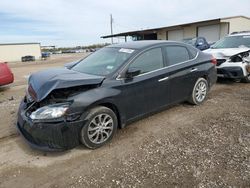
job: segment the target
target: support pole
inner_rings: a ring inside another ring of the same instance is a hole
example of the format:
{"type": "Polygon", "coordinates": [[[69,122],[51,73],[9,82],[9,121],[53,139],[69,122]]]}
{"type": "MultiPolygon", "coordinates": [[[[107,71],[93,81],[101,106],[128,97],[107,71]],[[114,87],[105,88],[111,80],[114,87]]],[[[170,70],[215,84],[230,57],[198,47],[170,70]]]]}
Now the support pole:
{"type": "Polygon", "coordinates": [[[111,13],[110,16],[110,20],[111,34],[111,44],[113,44],[113,18],[111,13]]]}

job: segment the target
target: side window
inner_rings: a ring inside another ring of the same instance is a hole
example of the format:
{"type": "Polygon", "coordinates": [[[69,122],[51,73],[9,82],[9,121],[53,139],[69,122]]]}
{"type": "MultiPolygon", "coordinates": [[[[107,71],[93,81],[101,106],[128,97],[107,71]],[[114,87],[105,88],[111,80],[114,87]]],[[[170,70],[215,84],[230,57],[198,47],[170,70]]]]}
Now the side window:
{"type": "Polygon", "coordinates": [[[195,58],[198,52],[198,50],[196,48],[192,47],[188,47],[189,53],[190,51],[191,59],[195,58]]]}
{"type": "Polygon", "coordinates": [[[161,48],[157,48],[146,51],[142,54],[136,59],[135,60],[130,66],[130,68],[133,68],[141,70],[141,74],[145,73],[162,68],[164,67],[163,58],[161,48]]]}
{"type": "Polygon", "coordinates": [[[167,46],[165,47],[164,48],[164,53],[166,54],[167,60],[168,65],[173,65],[181,62],[188,61],[190,58],[188,50],[184,47],[180,46],[167,46]]]}

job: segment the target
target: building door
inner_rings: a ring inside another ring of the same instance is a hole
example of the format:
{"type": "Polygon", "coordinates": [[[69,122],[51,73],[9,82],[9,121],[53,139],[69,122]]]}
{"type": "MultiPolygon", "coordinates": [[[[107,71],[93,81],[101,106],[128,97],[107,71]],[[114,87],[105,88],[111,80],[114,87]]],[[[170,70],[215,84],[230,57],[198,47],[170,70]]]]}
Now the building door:
{"type": "Polygon", "coordinates": [[[174,30],[168,31],[168,40],[177,41],[181,41],[184,37],[184,33],[182,29],[178,29],[180,30],[174,30]]]}
{"type": "Polygon", "coordinates": [[[201,37],[205,37],[208,42],[210,43],[218,41],[220,38],[220,25],[218,24],[214,25],[211,25],[198,27],[198,36],[201,37]]]}

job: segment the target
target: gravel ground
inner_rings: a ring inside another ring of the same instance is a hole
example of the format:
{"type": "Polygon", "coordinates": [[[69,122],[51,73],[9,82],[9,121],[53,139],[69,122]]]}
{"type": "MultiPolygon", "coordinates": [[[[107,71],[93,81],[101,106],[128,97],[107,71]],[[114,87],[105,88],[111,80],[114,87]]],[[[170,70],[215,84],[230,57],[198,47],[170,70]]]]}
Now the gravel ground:
{"type": "Polygon", "coordinates": [[[210,122],[210,125],[201,124],[188,130],[180,129],[176,135],[170,134],[160,138],[153,136],[149,137],[142,145],[138,147],[138,151],[118,162],[114,162],[110,165],[104,166],[100,168],[95,168],[89,176],[80,176],[75,179],[77,180],[70,185],[74,187],[113,187],[117,186],[122,187],[164,187],[168,186],[189,187],[227,187],[231,186],[238,187],[246,187],[250,185],[250,179],[249,146],[250,142],[249,117],[240,117],[235,113],[230,114],[225,114],[220,118],[217,118],[210,122]],[[225,118],[230,115],[230,118],[225,118]]]}
{"type": "MultiPolygon", "coordinates": [[[[193,106],[185,103],[177,105],[154,115],[134,123],[119,131],[112,141],[105,146],[96,150],[89,150],[81,146],[69,151],[61,153],[45,153],[30,149],[22,139],[17,135],[0,139],[0,187],[93,187],[216,187],[250,187],[250,84],[246,84],[224,81],[215,85],[211,91],[205,103],[199,106],[193,106]]],[[[12,105],[15,100],[6,99],[4,103],[12,105]]],[[[13,125],[3,125],[12,129],[13,125]]],[[[9,118],[14,122],[14,115],[9,118]]],[[[13,110],[17,110],[14,105],[13,110]]]]}
{"type": "MultiPolygon", "coordinates": [[[[200,119],[188,127],[180,127],[173,133],[166,134],[162,133],[147,136],[142,144],[136,147],[136,152],[125,157],[108,165],[94,168],[88,176],[77,176],[72,178],[76,180],[69,184],[72,187],[164,187],[168,186],[173,187],[175,186],[180,187],[250,187],[250,118],[249,111],[250,92],[249,88],[246,93],[242,92],[233,95],[239,98],[243,98],[245,101],[232,102],[229,110],[222,112],[218,112],[219,116],[206,116],[200,119]]],[[[233,94],[223,93],[229,97],[233,94]]],[[[209,100],[214,103],[214,98],[209,100]]]]}

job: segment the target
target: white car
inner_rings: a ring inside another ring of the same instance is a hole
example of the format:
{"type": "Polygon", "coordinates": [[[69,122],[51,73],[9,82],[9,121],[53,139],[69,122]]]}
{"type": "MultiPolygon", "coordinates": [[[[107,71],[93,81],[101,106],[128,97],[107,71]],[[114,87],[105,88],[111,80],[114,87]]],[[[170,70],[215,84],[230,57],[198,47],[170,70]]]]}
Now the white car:
{"type": "Polygon", "coordinates": [[[218,77],[232,78],[238,80],[240,80],[244,82],[250,83],[250,32],[243,31],[241,32],[236,32],[229,35],[220,40],[214,44],[211,48],[204,51],[204,52],[212,54],[217,60],[217,73],[218,77]]]}

